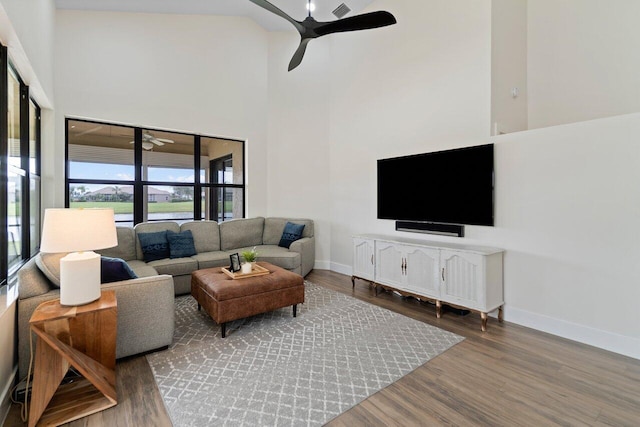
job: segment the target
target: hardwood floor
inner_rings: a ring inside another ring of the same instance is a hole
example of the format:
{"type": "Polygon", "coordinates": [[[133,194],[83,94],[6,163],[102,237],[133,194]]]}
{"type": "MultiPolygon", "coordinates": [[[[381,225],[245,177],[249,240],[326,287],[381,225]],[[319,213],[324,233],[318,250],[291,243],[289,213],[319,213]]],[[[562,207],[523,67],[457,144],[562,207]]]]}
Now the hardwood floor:
{"type": "MultiPolygon", "coordinates": [[[[388,293],[381,293],[377,297],[366,281],[357,280],[353,292],[350,277],[323,270],[316,270],[307,275],[307,280],[330,289],[344,293],[466,337],[464,341],[329,422],[329,426],[397,426],[432,425],[535,426],[558,425],[615,426],[640,426],[640,361],[553,336],[506,322],[501,324],[490,317],[487,332],[480,332],[480,317],[476,314],[461,316],[445,312],[441,319],[436,319],[434,305],[388,293]]],[[[116,370],[119,402],[117,406],[66,425],[73,426],[171,426],[145,357],[141,356],[118,362],[116,370]]],[[[22,426],[17,405],[13,405],[5,426],[22,426]]]]}

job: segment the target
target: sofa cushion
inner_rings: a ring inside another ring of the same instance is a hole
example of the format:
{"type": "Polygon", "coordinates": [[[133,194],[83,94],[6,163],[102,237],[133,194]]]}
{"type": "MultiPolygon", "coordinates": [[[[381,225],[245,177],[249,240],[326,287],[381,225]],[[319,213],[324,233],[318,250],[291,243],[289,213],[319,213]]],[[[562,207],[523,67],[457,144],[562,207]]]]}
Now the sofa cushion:
{"type": "Polygon", "coordinates": [[[153,267],[159,274],[166,274],[174,276],[186,275],[190,275],[192,271],[196,270],[198,268],[198,264],[196,260],[190,257],[188,258],[163,259],[150,262],[149,265],[153,267]]]}
{"type": "Polygon", "coordinates": [[[159,232],[141,233],[136,233],[139,240],[145,262],[149,262],[161,259],[168,258],[170,254],[169,243],[167,237],[167,231],[157,231],[159,232]]]}
{"type": "Polygon", "coordinates": [[[139,260],[131,260],[127,262],[129,266],[139,278],[142,277],[148,277],[157,276],[158,272],[154,268],[143,261],[139,260]]]}
{"type": "Polygon", "coordinates": [[[243,247],[251,247],[262,244],[264,221],[263,217],[248,219],[236,219],[224,222],[219,225],[221,242],[221,249],[226,251],[243,247]]]}
{"type": "MultiPolygon", "coordinates": [[[[258,261],[263,261],[268,262],[289,270],[293,270],[300,267],[301,263],[301,257],[298,252],[294,252],[276,245],[262,245],[256,247],[258,254],[258,261]]],[[[241,252],[246,250],[250,250],[254,247],[248,247],[246,248],[239,248],[237,252],[241,252]]]]}
{"type": "Polygon", "coordinates": [[[169,243],[170,258],[178,258],[189,257],[197,253],[194,245],[194,241],[191,230],[182,231],[178,233],[168,230],[167,232],[167,239],[169,243]]]}
{"type": "Polygon", "coordinates": [[[280,240],[277,246],[283,247],[288,249],[294,241],[298,240],[301,238],[305,225],[303,224],[295,224],[288,221],[285,226],[280,240]]]}
{"type": "Polygon", "coordinates": [[[42,253],[42,252],[37,255],[35,260],[36,264],[40,270],[51,282],[55,287],[60,287],[60,260],[68,254],[66,253],[42,253]]]}
{"type": "MultiPolygon", "coordinates": [[[[180,226],[176,222],[168,221],[160,221],[158,222],[146,222],[140,223],[134,226],[134,231],[137,236],[140,233],[147,233],[164,231],[171,230],[169,231],[180,232],[180,226]]],[[[140,240],[136,237],[136,259],[140,260],[144,260],[144,255],[141,248],[140,244],[140,240]]]]}
{"type": "Polygon", "coordinates": [[[196,251],[198,254],[206,252],[216,251],[220,251],[220,232],[218,223],[214,221],[191,221],[182,224],[179,229],[182,231],[190,230],[192,234],[196,251]]]}
{"type": "Polygon", "coordinates": [[[109,283],[138,278],[137,276],[127,263],[123,259],[101,256],[101,283],[109,283]]]}
{"type": "Polygon", "coordinates": [[[230,252],[216,251],[210,251],[212,252],[199,253],[191,257],[198,261],[198,269],[210,268],[217,267],[228,267],[230,264],[230,252]]]}
{"type": "Polygon", "coordinates": [[[107,257],[118,258],[128,261],[136,259],[136,246],[135,242],[136,238],[135,233],[132,227],[116,227],[118,245],[114,247],[95,251],[95,252],[107,257]]]}
{"type": "Polygon", "coordinates": [[[294,218],[296,219],[291,219],[275,217],[265,218],[263,238],[263,245],[278,245],[287,222],[290,222],[296,224],[304,224],[305,226],[301,237],[312,237],[314,234],[314,225],[312,220],[294,218]]]}
{"type": "Polygon", "coordinates": [[[44,275],[41,270],[37,267],[36,260],[36,256],[24,264],[18,272],[18,280],[19,286],[18,290],[20,299],[26,299],[45,294],[51,290],[48,279],[44,275]]]}

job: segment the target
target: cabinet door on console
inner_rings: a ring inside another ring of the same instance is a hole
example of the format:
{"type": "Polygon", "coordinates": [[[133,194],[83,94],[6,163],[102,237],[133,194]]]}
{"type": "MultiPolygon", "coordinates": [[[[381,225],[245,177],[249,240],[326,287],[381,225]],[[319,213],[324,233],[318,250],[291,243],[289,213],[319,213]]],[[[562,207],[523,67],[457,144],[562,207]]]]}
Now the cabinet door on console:
{"type": "Polygon", "coordinates": [[[376,270],[376,280],[378,283],[390,285],[401,289],[405,287],[404,272],[404,255],[399,245],[393,243],[382,241],[376,241],[376,254],[375,258],[376,270]]]}
{"type": "Polygon", "coordinates": [[[353,240],[354,248],[353,271],[353,275],[362,279],[374,281],[374,240],[370,239],[355,237],[353,240]]]}
{"type": "Polygon", "coordinates": [[[440,251],[441,256],[440,262],[442,286],[440,290],[441,294],[441,299],[450,303],[482,311],[486,311],[485,305],[485,259],[482,255],[471,253],[444,249],[440,251]]]}
{"type": "Polygon", "coordinates": [[[406,278],[406,288],[411,291],[419,295],[435,298],[439,298],[439,287],[440,283],[438,271],[440,250],[436,249],[421,247],[414,247],[408,246],[404,248],[406,264],[405,272],[406,278]]]}

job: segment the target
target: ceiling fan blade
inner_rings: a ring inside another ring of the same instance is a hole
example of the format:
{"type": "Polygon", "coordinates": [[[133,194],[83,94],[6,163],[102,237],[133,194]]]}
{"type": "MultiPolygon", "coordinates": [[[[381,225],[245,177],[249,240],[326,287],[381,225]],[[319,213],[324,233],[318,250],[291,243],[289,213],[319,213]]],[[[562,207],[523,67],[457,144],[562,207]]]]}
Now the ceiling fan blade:
{"type": "Polygon", "coordinates": [[[307,44],[308,44],[311,39],[302,39],[298,48],[294,54],[290,62],[288,69],[288,71],[290,71],[297,67],[301,62],[304,56],[306,49],[307,44]]]}
{"type": "Polygon", "coordinates": [[[150,141],[158,146],[164,146],[165,144],[165,143],[161,141],[154,137],[150,141]]]}
{"type": "Polygon", "coordinates": [[[92,128],[81,132],[75,135],[77,137],[95,132],[103,128],[101,127],[103,126],[99,125],[97,126],[92,128]]]}
{"type": "Polygon", "coordinates": [[[283,18],[290,22],[300,33],[304,32],[305,30],[304,26],[300,22],[293,19],[287,14],[277,7],[265,0],[248,0],[250,1],[258,6],[283,18]]]}
{"type": "Polygon", "coordinates": [[[315,29],[315,32],[320,36],[334,33],[372,29],[392,25],[397,22],[395,18],[391,13],[384,11],[377,11],[344,18],[336,21],[328,22],[324,22],[315,29]]]}
{"type": "Polygon", "coordinates": [[[158,141],[162,141],[161,142],[173,144],[174,142],[174,141],[170,139],[158,138],[154,138],[158,141]]]}

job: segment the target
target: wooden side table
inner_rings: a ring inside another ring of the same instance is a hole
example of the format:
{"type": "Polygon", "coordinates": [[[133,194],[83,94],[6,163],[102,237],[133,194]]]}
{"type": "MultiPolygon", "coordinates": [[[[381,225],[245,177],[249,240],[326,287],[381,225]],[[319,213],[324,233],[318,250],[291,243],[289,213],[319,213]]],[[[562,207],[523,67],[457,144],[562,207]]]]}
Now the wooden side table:
{"type": "Polygon", "coordinates": [[[92,303],[80,306],[62,306],[59,299],[45,302],[37,307],[30,320],[31,331],[37,336],[30,412],[28,422],[29,427],[40,425],[60,425],[117,405],[117,396],[115,386],[115,365],[117,318],[117,304],[115,291],[103,291],[100,299],[92,303]],[[84,378],[71,383],[60,385],[70,366],[74,367],[84,378]]]}

